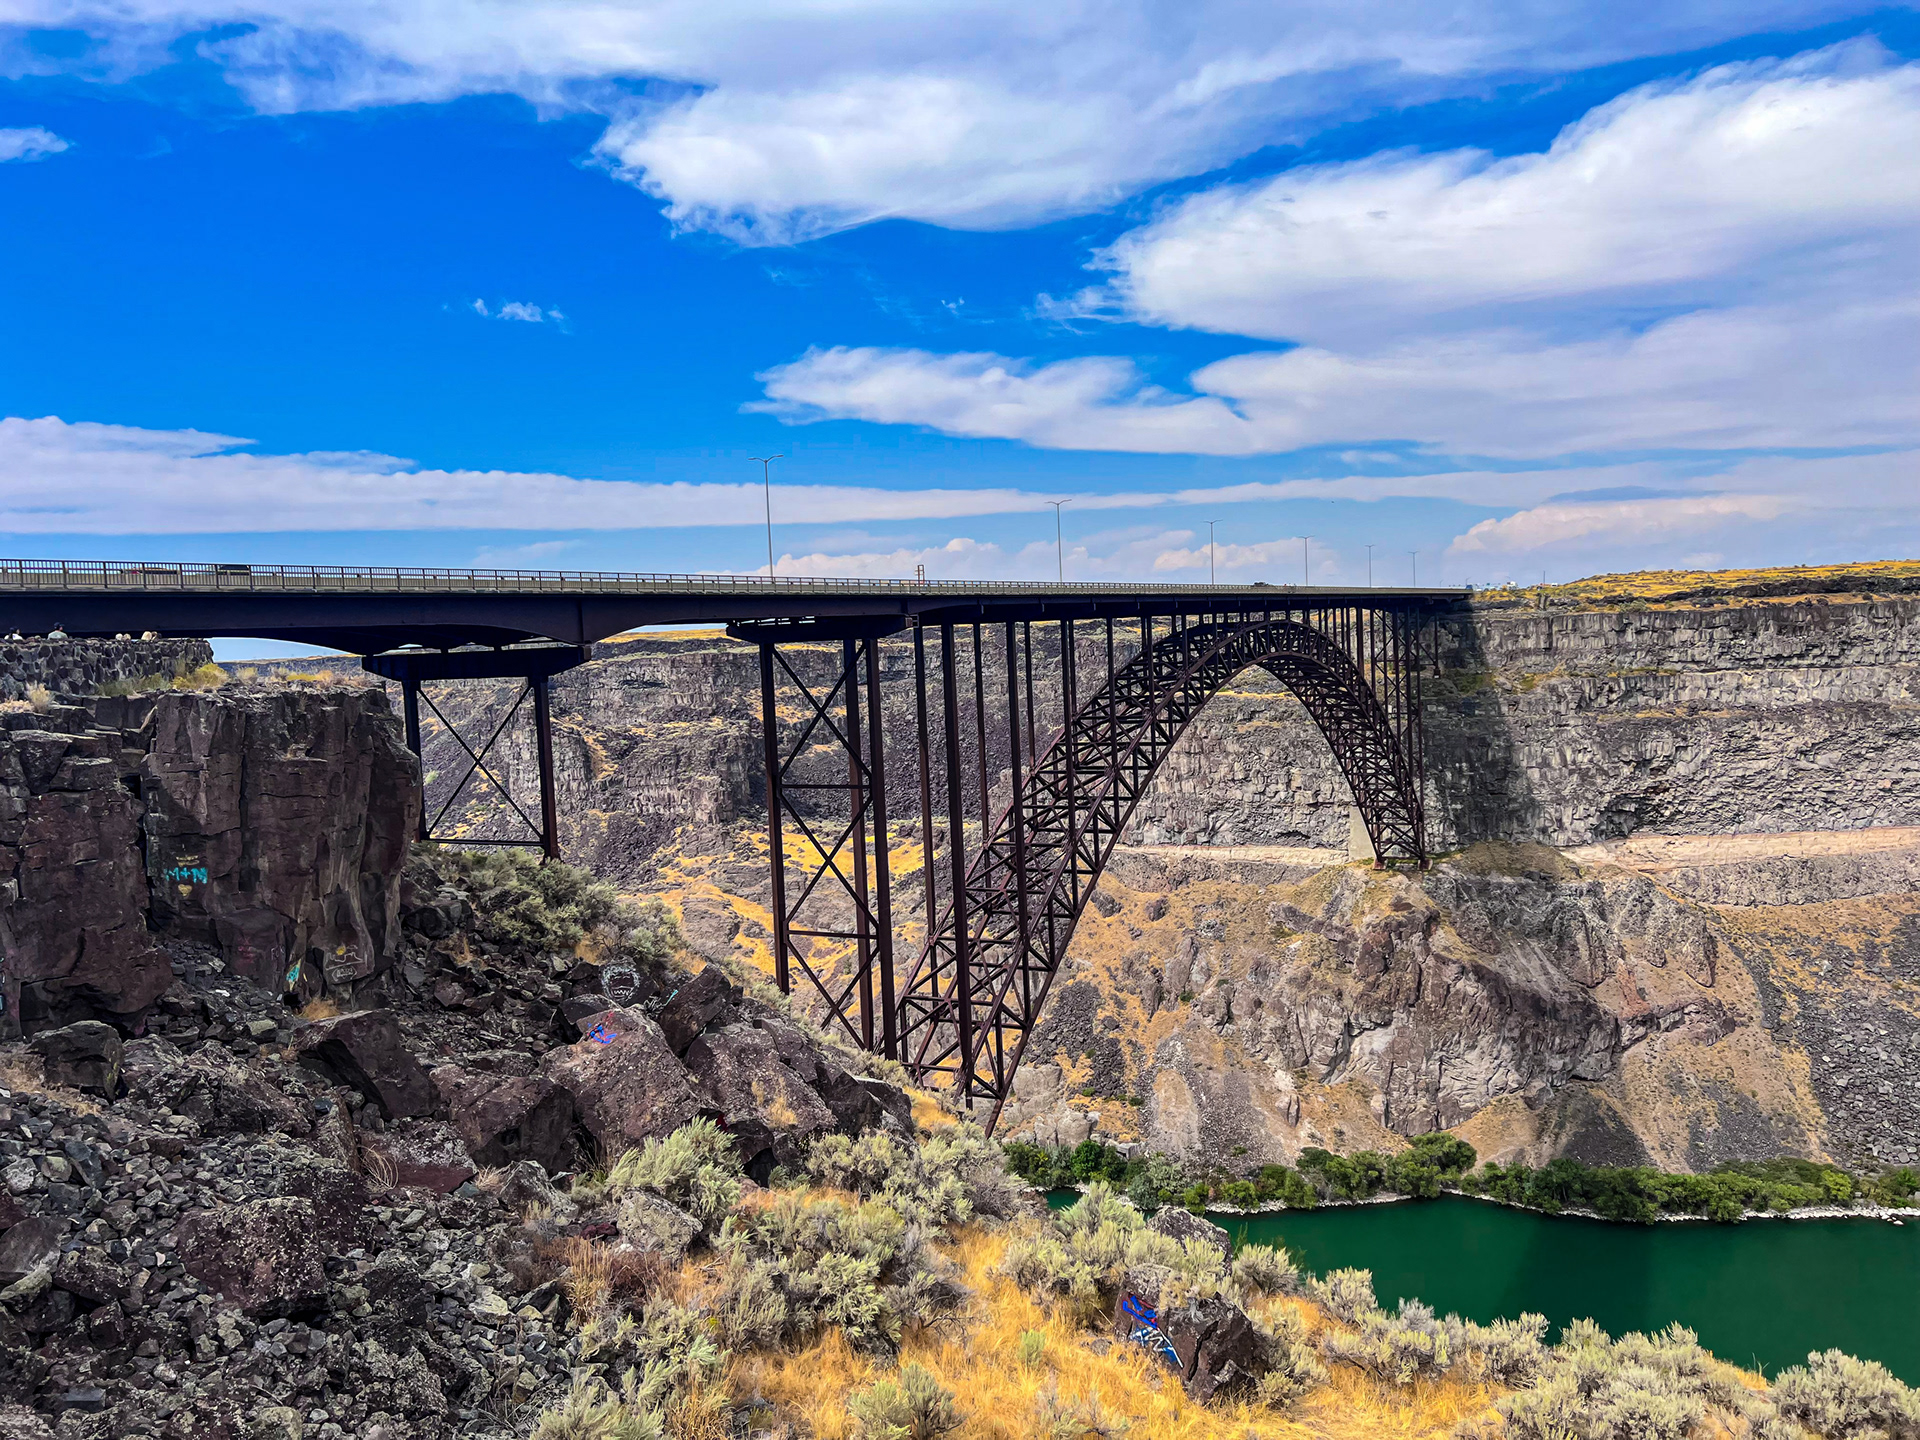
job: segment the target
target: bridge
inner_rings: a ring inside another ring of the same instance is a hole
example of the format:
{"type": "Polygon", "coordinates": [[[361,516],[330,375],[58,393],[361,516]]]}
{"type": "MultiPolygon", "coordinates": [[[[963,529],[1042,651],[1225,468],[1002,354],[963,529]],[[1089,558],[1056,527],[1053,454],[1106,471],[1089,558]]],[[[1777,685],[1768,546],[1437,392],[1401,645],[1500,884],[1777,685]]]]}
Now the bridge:
{"type": "Polygon", "coordinates": [[[0,560],[0,627],[27,635],[241,636],[303,642],[359,655],[364,669],[401,683],[408,744],[419,754],[422,701],[446,724],[426,686],[459,679],[514,678],[524,683],[506,718],[478,747],[446,725],[471,762],[440,817],[475,774],[485,776],[525,820],[533,845],[558,854],[549,680],[589,658],[592,643],[641,627],[717,623],[759,651],[776,984],[802,993],[857,1045],[902,1061],[919,1082],[949,1084],[997,1118],[1084,905],[1152,777],[1201,706],[1242,672],[1258,666],[1279,679],[1301,702],[1332,751],[1380,864],[1427,864],[1420,674],[1432,661],[1433,618],[1464,590],[804,579],[788,577],[0,560]],[[913,748],[925,930],[908,965],[897,965],[893,893],[897,803],[889,803],[887,748],[903,741],[913,748]],[[528,817],[487,763],[495,739],[529,699],[537,743],[541,818],[528,817]],[[911,646],[910,681],[882,676],[900,646],[911,646]]]}

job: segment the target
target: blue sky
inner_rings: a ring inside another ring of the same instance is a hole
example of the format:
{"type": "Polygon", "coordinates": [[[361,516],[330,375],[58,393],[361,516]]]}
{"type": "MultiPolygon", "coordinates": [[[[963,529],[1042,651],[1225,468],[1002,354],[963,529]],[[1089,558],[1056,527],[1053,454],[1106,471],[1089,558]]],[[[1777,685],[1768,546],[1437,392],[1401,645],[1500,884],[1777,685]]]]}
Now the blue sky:
{"type": "Polygon", "coordinates": [[[222,0],[5,0],[0,17],[0,522],[8,554],[684,570],[765,568],[758,456],[775,453],[774,532],[781,572],[992,578],[1054,572],[1053,499],[1064,499],[1069,578],[1205,578],[1209,519],[1221,578],[1295,580],[1356,581],[1408,579],[1487,582],[1642,566],[1789,563],[1920,554],[1914,499],[1920,294],[1920,16],[1832,3],[1505,6],[1144,4],[831,6],[222,0]]]}

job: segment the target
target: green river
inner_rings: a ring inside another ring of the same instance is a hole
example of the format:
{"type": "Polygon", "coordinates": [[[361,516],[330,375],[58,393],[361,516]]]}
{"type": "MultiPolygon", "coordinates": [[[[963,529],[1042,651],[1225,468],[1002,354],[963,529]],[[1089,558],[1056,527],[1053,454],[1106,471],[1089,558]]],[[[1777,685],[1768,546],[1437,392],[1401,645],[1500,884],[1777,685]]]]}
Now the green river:
{"type": "Polygon", "coordinates": [[[1449,1195],[1438,1200],[1279,1212],[1252,1217],[1214,1215],[1236,1241],[1283,1245],[1303,1269],[1319,1273],[1344,1266],[1371,1269],[1379,1301],[1389,1309],[1403,1296],[1482,1322],[1531,1310],[1548,1316],[1554,1336],[1568,1320],[1590,1316],[1612,1334],[1658,1329],[1677,1321],[1697,1331],[1702,1344],[1729,1362],[1773,1374],[1817,1349],[1835,1348],[1884,1363],[1905,1381],[1920,1385],[1920,1211],[1902,1226],[1875,1220],[1753,1220],[1737,1225],[1686,1222],[1631,1225],[1540,1214],[1449,1195]]]}

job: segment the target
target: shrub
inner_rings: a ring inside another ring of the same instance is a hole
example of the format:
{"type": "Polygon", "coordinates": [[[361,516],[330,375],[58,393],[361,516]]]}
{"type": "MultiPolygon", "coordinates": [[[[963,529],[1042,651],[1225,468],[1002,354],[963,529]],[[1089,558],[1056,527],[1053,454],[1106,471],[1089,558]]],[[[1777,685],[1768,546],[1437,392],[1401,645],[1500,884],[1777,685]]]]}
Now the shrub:
{"type": "Polygon", "coordinates": [[[1310,1283],[1309,1292],[1321,1307],[1335,1318],[1349,1324],[1356,1324],[1364,1314],[1378,1310],[1370,1270],[1347,1268],[1334,1270],[1310,1283]]]}
{"type": "Polygon", "coordinates": [[[1236,1282],[1248,1290],[1270,1295],[1295,1293],[1299,1286],[1299,1272],[1285,1249],[1249,1243],[1241,1247],[1233,1256],[1232,1275],[1236,1282]]]}
{"type": "Polygon", "coordinates": [[[1411,1154],[1449,1178],[1455,1178],[1473,1168],[1477,1160],[1477,1153],[1471,1143],[1442,1131],[1436,1131],[1416,1137],[1411,1141],[1411,1154]]]}
{"type": "Polygon", "coordinates": [[[1267,1343],[1269,1370],[1260,1379],[1255,1396],[1259,1402],[1276,1409],[1283,1409],[1327,1381],[1328,1372],[1316,1357],[1308,1340],[1304,1323],[1296,1312],[1289,1308],[1279,1311],[1264,1322],[1255,1321],[1267,1343]]]}
{"type": "Polygon", "coordinates": [[[1188,1186],[1188,1178],[1180,1165],[1169,1157],[1153,1153],[1136,1164],[1126,1186],[1127,1197],[1142,1214],[1151,1214],[1170,1203],[1188,1186]]]}
{"type": "Polygon", "coordinates": [[[1252,1182],[1241,1180],[1228,1182],[1223,1188],[1222,1196],[1226,1203],[1239,1209],[1251,1209],[1261,1201],[1256,1187],[1252,1182]]]}
{"type": "Polygon", "coordinates": [[[1024,1330],[1019,1337],[1017,1353],[1018,1361],[1024,1368],[1032,1368],[1038,1365],[1044,1357],[1047,1347],[1046,1336],[1042,1331],[1024,1330]]]}
{"type": "Polygon", "coordinates": [[[1331,1331],[1322,1340],[1329,1357],[1359,1366],[1378,1378],[1404,1386],[1423,1376],[1444,1373],[1454,1362],[1446,1327],[1437,1322],[1430,1308],[1417,1301],[1401,1300],[1398,1314],[1391,1316],[1376,1308],[1359,1313],[1354,1333],[1331,1331]]]}
{"type": "Polygon", "coordinates": [[[663,1428],[657,1411],[637,1411],[598,1380],[577,1380],[565,1400],[539,1417],[532,1432],[530,1440],[663,1440],[663,1428]]]}
{"type": "Polygon", "coordinates": [[[1864,1440],[1885,1435],[1893,1440],[1912,1440],[1920,1435],[1920,1394],[1902,1383],[1878,1362],[1859,1360],[1834,1349],[1809,1355],[1806,1366],[1784,1370],[1773,1384],[1773,1397],[1780,1414],[1831,1440],[1864,1440]]]}
{"type": "Polygon", "coordinates": [[[635,1189],[648,1190],[693,1215],[709,1228],[732,1208],[739,1198],[741,1166],[731,1139],[710,1119],[698,1118],[663,1138],[646,1140],[639,1149],[627,1151],[615,1163],[607,1177],[607,1189],[615,1196],[635,1189]]]}
{"type": "Polygon", "coordinates": [[[883,1132],[870,1131],[855,1139],[839,1135],[822,1136],[810,1149],[805,1168],[817,1180],[888,1204],[913,1224],[931,1228],[971,1219],[976,1212],[1007,1216],[1018,1208],[1018,1194],[1006,1179],[1008,1171],[1005,1153],[970,1123],[949,1126],[918,1145],[883,1132]]]}
{"type": "Polygon", "coordinates": [[[1001,1269],[1029,1292],[1065,1300],[1083,1321],[1109,1308],[1126,1273],[1135,1267],[1159,1266],[1184,1289],[1208,1284],[1216,1290],[1227,1280],[1225,1265],[1217,1250],[1200,1242],[1188,1247],[1144,1226],[1139,1210],[1104,1182],[1095,1182],[1074,1206],[1054,1213],[1047,1222],[1009,1239],[1001,1269]]]}
{"type": "Polygon", "coordinates": [[[901,1368],[897,1379],[883,1379],[849,1397],[848,1409],[860,1423],[861,1434],[869,1440],[936,1440],[958,1428],[962,1418],[955,1408],[953,1392],[940,1385],[936,1378],[921,1365],[914,1361],[901,1368]]]}

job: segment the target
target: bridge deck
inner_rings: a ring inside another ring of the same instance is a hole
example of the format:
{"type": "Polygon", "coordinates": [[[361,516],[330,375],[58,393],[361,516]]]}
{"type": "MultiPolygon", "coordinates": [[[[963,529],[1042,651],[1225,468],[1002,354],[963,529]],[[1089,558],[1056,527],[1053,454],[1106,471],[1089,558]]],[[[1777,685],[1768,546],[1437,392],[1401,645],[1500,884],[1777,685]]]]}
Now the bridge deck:
{"type": "Polygon", "coordinates": [[[473,644],[496,646],[541,639],[578,646],[646,625],[926,616],[955,623],[1202,613],[1223,608],[1408,604],[1422,606],[1464,598],[1464,590],[1429,588],[1352,589],[1274,585],[1039,584],[1019,581],[961,582],[610,572],[79,561],[0,560],[0,627],[35,636],[55,630],[86,637],[150,631],[179,636],[245,636],[301,641],[366,655],[409,644],[441,649],[473,644]]]}

